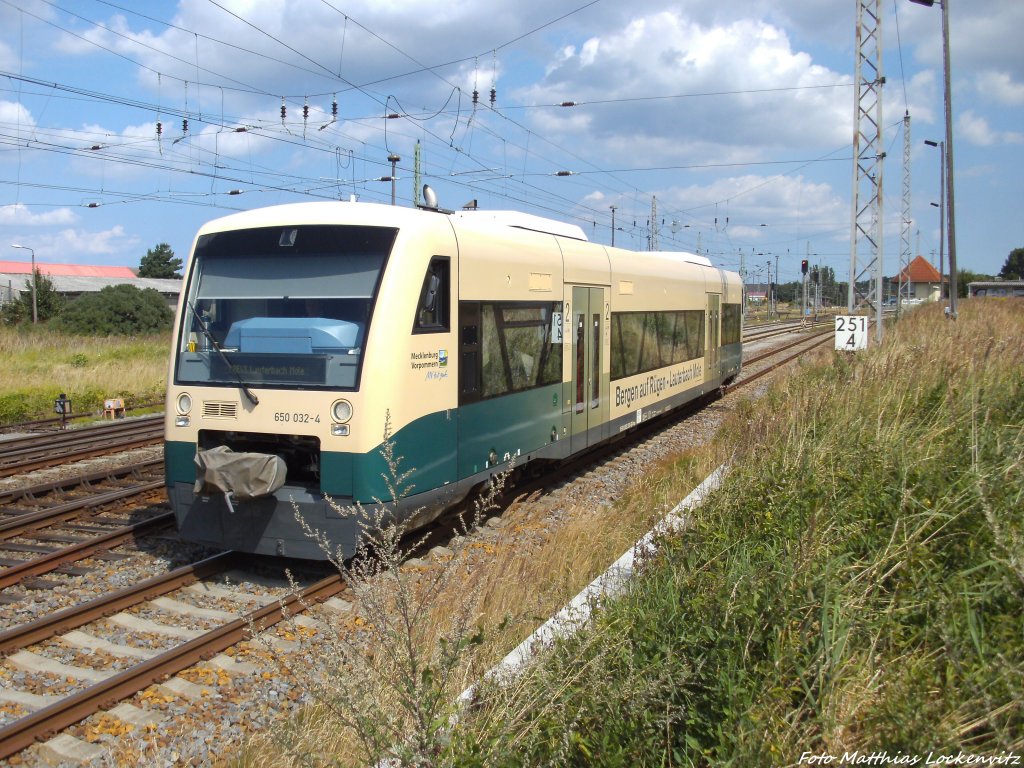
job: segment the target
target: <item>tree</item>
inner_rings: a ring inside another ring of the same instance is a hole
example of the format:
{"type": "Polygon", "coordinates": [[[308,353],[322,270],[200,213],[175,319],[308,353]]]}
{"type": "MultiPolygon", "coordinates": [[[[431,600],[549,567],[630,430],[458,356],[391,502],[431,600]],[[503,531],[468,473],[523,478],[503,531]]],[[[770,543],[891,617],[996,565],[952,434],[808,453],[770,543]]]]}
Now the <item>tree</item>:
{"type": "Polygon", "coordinates": [[[58,326],[69,333],[85,335],[130,335],[160,332],[168,329],[173,322],[173,314],[160,294],[151,288],[140,290],[129,283],[106,287],[97,293],[85,294],[70,304],[59,317],[57,321],[58,326]]]}
{"type": "MultiPolygon", "coordinates": [[[[51,279],[41,274],[37,268],[35,272],[36,290],[36,313],[39,321],[44,322],[59,315],[64,306],[64,297],[57,292],[51,279]]],[[[26,279],[24,288],[15,300],[5,304],[0,312],[0,322],[11,325],[27,322],[31,323],[33,317],[32,300],[32,279],[26,279]]]]}
{"type": "Polygon", "coordinates": [[[172,249],[167,243],[159,243],[153,248],[148,250],[146,256],[142,258],[138,272],[139,277],[174,279],[183,277],[179,271],[182,267],[183,263],[180,258],[176,258],[172,249]]]}
{"type": "Polygon", "coordinates": [[[987,281],[993,280],[993,276],[981,273],[976,273],[969,270],[958,270],[958,296],[961,298],[967,298],[968,285],[972,282],[987,281]]]}
{"type": "Polygon", "coordinates": [[[1024,247],[1019,247],[1010,252],[999,274],[1000,278],[1006,280],[1017,280],[1024,279],[1024,247]]]}

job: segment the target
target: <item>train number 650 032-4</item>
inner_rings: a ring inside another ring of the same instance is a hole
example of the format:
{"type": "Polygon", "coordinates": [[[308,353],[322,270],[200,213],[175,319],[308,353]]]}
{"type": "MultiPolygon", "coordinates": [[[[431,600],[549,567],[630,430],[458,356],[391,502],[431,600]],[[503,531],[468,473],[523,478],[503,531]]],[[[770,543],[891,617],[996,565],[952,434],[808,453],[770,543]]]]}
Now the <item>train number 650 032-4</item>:
{"type": "Polygon", "coordinates": [[[320,423],[320,415],[313,415],[305,413],[274,412],[274,422],[307,423],[320,423]]]}

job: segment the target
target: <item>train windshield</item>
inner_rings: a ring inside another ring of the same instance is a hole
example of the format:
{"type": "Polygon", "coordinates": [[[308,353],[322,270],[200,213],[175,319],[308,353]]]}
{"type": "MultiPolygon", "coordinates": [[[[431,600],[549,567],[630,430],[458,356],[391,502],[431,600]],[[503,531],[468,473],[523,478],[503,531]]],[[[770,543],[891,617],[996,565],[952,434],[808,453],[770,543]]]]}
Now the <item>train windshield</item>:
{"type": "Polygon", "coordinates": [[[380,279],[398,230],[380,227],[309,225],[268,227],[203,235],[196,244],[177,353],[176,380],[182,382],[344,388],[357,387],[362,355],[380,279]]]}

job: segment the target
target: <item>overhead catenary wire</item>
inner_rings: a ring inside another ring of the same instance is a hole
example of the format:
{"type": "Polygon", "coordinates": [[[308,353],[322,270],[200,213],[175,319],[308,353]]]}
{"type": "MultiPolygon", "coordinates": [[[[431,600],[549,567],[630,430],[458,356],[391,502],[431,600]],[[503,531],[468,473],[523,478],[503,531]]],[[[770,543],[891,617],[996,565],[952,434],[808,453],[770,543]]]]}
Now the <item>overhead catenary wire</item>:
{"type": "MultiPolygon", "coordinates": [[[[638,197],[648,194],[620,176],[649,169],[637,168],[604,168],[581,157],[578,167],[574,167],[573,175],[587,178],[605,187],[610,194],[638,197]],[[610,180],[612,184],[605,184],[603,180],[610,180]]],[[[454,118],[450,133],[447,138],[442,134],[427,133],[434,141],[456,152],[451,162],[455,163],[459,157],[465,157],[475,167],[483,169],[491,167],[493,162],[489,159],[485,162],[472,151],[463,147],[456,146],[451,137],[455,136],[455,128],[459,122],[459,110],[452,115],[445,111],[445,104],[432,112],[424,111],[418,114],[399,105],[400,113],[403,118],[419,123],[427,123],[436,118],[454,118]]],[[[564,165],[564,157],[557,163],[554,158],[537,153],[537,138],[558,153],[572,155],[573,153],[545,136],[509,117],[507,111],[517,109],[534,109],[545,108],[544,104],[528,105],[505,105],[500,112],[492,105],[488,112],[509,125],[523,131],[525,136],[534,138],[534,141],[526,140],[520,146],[533,148],[528,150],[531,156],[556,168],[560,165],[564,165]]],[[[605,206],[581,203],[580,199],[543,190],[542,194],[550,203],[544,207],[557,215],[580,218],[579,211],[586,215],[587,222],[606,215],[605,206]]],[[[487,188],[491,194],[507,199],[526,202],[531,205],[536,205],[536,197],[512,194],[508,190],[508,183],[514,174],[506,173],[489,179],[474,179],[468,183],[474,188],[487,188]],[[497,187],[493,182],[501,182],[497,187]]],[[[213,136],[222,135],[231,129],[228,119],[211,120],[196,110],[174,110],[172,105],[169,110],[161,98],[156,106],[158,110],[171,112],[178,111],[177,118],[183,121],[191,120],[214,130],[213,136]]],[[[714,93],[676,94],[665,96],[635,97],[628,99],[615,99],[586,101],[581,99],[575,103],[580,107],[588,107],[642,100],[653,101],[658,100],[747,93],[749,91],[723,91],[714,93]]],[[[304,54],[288,43],[270,34],[270,39],[312,64],[312,67],[302,67],[305,71],[343,80],[343,88],[360,88],[339,77],[340,71],[338,73],[304,54]]],[[[234,130],[241,126],[263,138],[278,142],[287,141],[288,137],[272,130],[270,126],[264,123],[258,118],[247,118],[239,114],[234,130]]],[[[544,177],[552,172],[533,168],[528,169],[524,166],[523,171],[514,175],[525,192],[532,189],[529,180],[544,177]]],[[[754,166],[756,163],[717,164],[716,163],[671,165],[660,168],[668,172],[701,168],[754,166]]],[[[504,49],[537,30],[545,27],[595,4],[588,3],[580,7],[516,38],[489,49],[495,52],[504,49]]],[[[300,145],[306,148],[327,153],[333,158],[339,148],[336,141],[315,142],[306,140],[300,145]]],[[[266,89],[252,88],[250,84],[240,83],[236,80],[232,83],[223,81],[215,86],[224,89],[234,90],[240,93],[266,94],[266,89]]],[[[473,125],[473,130],[486,130],[507,149],[514,144],[509,142],[509,137],[497,131],[491,126],[486,126],[477,120],[473,125]]],[[[219,78],[220,74],[199,66],[198,43],[195,61],[188,61],[177,57],[178,61],[193,67],[197,73],[201,71],[219,78]]],[[[132,99],[108,93],[112,103],[118,103],[124,106],[136,106],[141,109],[148,108],[140,102],[136,105],[130,105],[132,99]]],[[[388,141],[387,137],[394,127],[386,120],[380,130],[384,140],[384,148],[387,149],[388,141]]],[[[176,28],[193,36],[194,41],[201,39],[211,41],[215,39],[181,27],[176,28]]],[[[374,146],[367,146],[362,161],[369,163],[376,162],[373,156],[374,146]]],[[[215,85],[209,82],[194,82],[195,91],[215,85]]],[[[780,89],[756,89],[748,93],[770,92],[796,89],[782,88],[780,89]]],[[[222,5],[214,4],[253,27],[251,23],[232,11],[227,11],[222,5]]],[[[130,12],[136,12],[103,0],[97,0],[104,4],[130,12]]],[[[378,119],[371,116],[346,118],[346,119],[368,121],[378,119]]],[[[295,67],[295,62],[290,62],[284,59],[274,58],[274,60],[295,67]]],[[[422,70],[436,74],[436,67],[424,66],[422,70]]],[[[848,84],[809,86],[812,87],[841,87],[848,84]]],[[[372,99],[381,98],[362,90],[362,94],[372,99]]],[[[447,96],[450,103],[456,91],[452,89],[447,96]]],[[[149,69],[156,73],[159,79],[165,75],[159,70],[149,69]]],[[[763,165],[774,162],[799,162],[786,160],[784,161],[762,161],[763,165]]],[[[339,10],[324,0],[324,4],[341,14],[339,10]]],[[[383,42],[384,38],[369,31],[367,32],[383,42]]],[[[346,26],[351,17],[342,13],[346,26]]],[[[366,31],[366,27],[353,20],[353,23],[366,31]]],[[[215,44],[234,45],[217,40],[215,44]]],[[[55,3],[50,3],[53,7],[65,10],[55,3]]],[[[289,124],[283,124],[283,129],[287,132],[289,124]]],[[[94,94],[85,98],[101,98],[94,94]]],[[[170,168],[154,163],[154,167],[170,168]]],[[[167,53],[153,48],[163,56],[167,53]]],[[[3,1],[15,8],[8,0],[3,1]]],[[[332,93],[337,93],[339,89],[334,89],[332,93]]],[[[136,61],[134,65],[143,66],[136,61]]],[[[394,47],[397,51],[401,52],[400,48],[394,47]]],[[[446,164],[450,170],[453,166],[446,164]]],[[[324,120],[328,119],[324,112],[324,120]]],[[[233,47],[240,50],[240,46],[233,47]]],[[[251,49],[244,49],[252,53],[251,49]]],[[[410,61],[417,61],[411,57],[410,61]]],[[[266,55],[262,52],[258,55],[266,55]]]]}

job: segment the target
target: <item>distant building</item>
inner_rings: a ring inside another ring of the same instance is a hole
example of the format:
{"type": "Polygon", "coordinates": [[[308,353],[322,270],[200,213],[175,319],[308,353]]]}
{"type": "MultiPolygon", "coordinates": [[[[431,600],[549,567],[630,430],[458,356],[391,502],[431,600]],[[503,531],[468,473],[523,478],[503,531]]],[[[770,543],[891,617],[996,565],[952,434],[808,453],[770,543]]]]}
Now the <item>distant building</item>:
{"type": "MultiPolygon", "coordinates": [[[[95,293],[108,286],[130,284],[139,289],[152,288],[159,292],[173,311],[176,307],[181,288],[182,279],[139,278],[131,268],[120,266],[53,264],[36,261],[37,270],[52,282],[54,289],[68,300],[72,300],[86,293],[95,293]]],[[[0,305],[14,300],[24,291],[28,290],[25,284],[31,279],[31,263],[27,261],[0,261],[0,305]]]]}
{"type": "Polygon", "coordinates": [[[938,301],[944,294],[943,287],[947,282],[945,278],[940,275],[938,270],[923,257],[919,255],[911,261],[909,265],[900,272],[898,276],[892,279],[892,284],[908,284],[907,292],[903,294],[915,303],[938,301]]]}
{"type": "Polygon", "coordinates": [[[980,281],[968,283],[968,295],[971,297],[1024,297],[1024,280],[1006,280],[1004,281],[980,281]]]}

